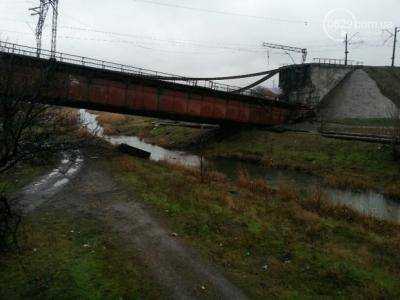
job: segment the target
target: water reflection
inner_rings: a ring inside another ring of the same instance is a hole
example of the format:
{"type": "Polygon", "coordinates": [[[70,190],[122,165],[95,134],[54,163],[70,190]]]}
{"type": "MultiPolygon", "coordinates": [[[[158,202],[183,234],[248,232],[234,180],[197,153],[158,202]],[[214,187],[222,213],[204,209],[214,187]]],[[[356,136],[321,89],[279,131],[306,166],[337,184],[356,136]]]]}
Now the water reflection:
{"type": "Polygon", "coordinates": [[[154,161],[164,161],[175,164],[179,164],[184,166],[193,167],[198,167],[200,164],[200,159],[198,156],[189,154],[185,152],[179,151],[173,151],[165,149],[164,148],[146,143],[134,136],[106,136],[103,129],[96,120],[97,116],[88,112],[85,110],[80,110],[79,112],[81,121],[88,130],[91,133],[104,138],[114,145],[125,144],[151,153],[150,159],[154,161]]]}
{"type": "Polygon", "coordinates": [[[400,223],[400,204],[387,198],[381,194],[373,191],[364,191],[360,192],[349,190],[344,190],[331,188],[324,186],[319,178],[301,172],[286,170],[265,169],[265,167],[252,163],[240,162],[227,159],[220,159],[212,162],[215,169],[227,175],[230,179],[235,179],[238,168],[243,168],[247,170],[252,177],[263,178],[273,187],[277,187],[282,181],[290,183],[300,189],[312,189],[316,187],[322,187],[322,192],[326,194],[333,203],[346,205],[351,207],[357,211],[367,215],[370,215],[381,219],[398,222],[400,223]]]}
{"type": "MultiPolygon", "coordinates": [[[[225,174],[232,179],[236,178],[236,173],[239,167],[246,168],[252,177],[265,178],[272,187],[276,187],[282,181],[289,182],[300,189],[311,189],[317,186],[322,186],[322,191],[329,196],[329,199],[334,203],[347,205],[364,214],[391,221],[400,222],[400,204],[386,198],[381,194],[371,191],[356,192],[349,190],[343,190],[335,189],[323,186],[317,177],[299,172],[292,171],[267,169],[264,167],[253,163],[239,162],[235,160],[227,159],[208,161],[208,165],[215,170],[225,174]]],[[[146,143],[134,136],[105,136],[101,127],[97,122],[95,115],[91,114],[84,110],[80,110],[80,118],[87,128],[93,133],[104,138],[114,145],[124,143],[151,153],[151,159],[155,161],[166,161],[170,163],[193,167],[198,167],[200,164],[200,157],[180,151],[173,151],[146,143]]]]}
{"type": "Polygon", "coordinates": [[[121,136],[115,137],[107,136],[106,139],[115,145],[123,144],[123,143],[134,147],[151,153],[150,159],[154,161],[165,161],[170,163],[179,164],[184,166],[193,167],[198,167],[200,164],[200,159],[198,156],[189,154],[185,152],[177,151],[171,151],[158,146],[151,145],[142,141],[138,138],[134,136],[121,136]]]}

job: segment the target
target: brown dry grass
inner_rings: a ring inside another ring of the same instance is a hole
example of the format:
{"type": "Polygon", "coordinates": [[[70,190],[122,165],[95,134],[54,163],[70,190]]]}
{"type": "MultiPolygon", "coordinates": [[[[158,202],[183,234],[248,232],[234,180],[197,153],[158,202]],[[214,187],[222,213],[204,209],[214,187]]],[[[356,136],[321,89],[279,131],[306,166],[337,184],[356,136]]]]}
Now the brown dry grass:
{"type": "Polygon", "coordinates": [[[199,170],[176,166],[149,163],[143,160],[134,159],[140,166],[140,170],[132,174],[120,174],[124,178],[133,178],[126,183],[135,187],[135,192],[167,214],[174,230],[204,251],[206,257],[226,267],[230,275],[253,291],[250,297],[264,299],[271,295],[276,296],[285,294],[290,298],[303,294],[306,285],[310,295],[318,295],[325,293],[337,296],[336,290],[350,297],[353,291],[363,296],[364,287],[359,287],[358,282],[369,286],[366,295],[396,295],[397,285],[389,280],[399,277],[398,254],[400,250],[399,226],[388,222],[382,222],[361,215],[348,208],[329,204],[325,195],[318,189],[311,192],[299,191],[286,182],[282,182],[268,199],[264,196],[267,183],[256,183],[244,169],[238,169],[238,180],[234,182],[218,183],[225,180],[218,175],[209,177],[221,178],[210,183],[199,180],[199,170]],[[261,286],[266,280],[270,286],[261,286]],[[260,270],[267,265],[267,271],[260,270]],[[285,256],[290,257],[287,263],[285,256]]]}
{"type": "Polygon", "coordinates": [[[284,201],[298,201],[299,199],[299,192],[294,185],[289,182],[285,181],[279,181],[277,191],[278,198],[284,201]]]}
{"type": "Polygon", "coordinates": [[[224,194],[222,197],[222,202],[230,209],[235,211],[239,211],[239,206],[238,208],[237,202],[232,196],[228,194],[224,194]]]}
{"type": "Polygon", "coordinates": [[[251,192],[256,193],[261,193],[266,195],[270,195],[272,194],[272,190],[269,186],[266,180],[260,178],[258,179],[252,179],[248,172],[246,168],[239,167],[237,171],[237,176],[236,185],[240,188],[246,189],[251,192]]]}
{"type": "Polygon", "coordinates": [[[400,182],[394,182],[387,185],[384,190],[384,195],[388,197],[396,200],[400,200],[400,182]]]}
{"type": "Polygon", "coordinates": [[[108,113],[96,113],[97,115],[97,120],[103,124],[110,124],[116,122],[122,122],[127,120],[127,116],[122,115],[118,114],[108,113]]]}
{"type": "Polygon", "coordinates": [[[209,170],[207,169],[203,170],[203,175],[199,167],[193,167],[176,164],[171,163],[167,161],[161,161],[160,163],[166,166],[172,170],[175,171],[183,173],[188,176],[191,176],[188,178],[194,179],[199,182],[203,182],[203,183],[207,182],[209,183],[214,182],[222,184],[227,184],[228,180],[226,176],[222,173],[213,170],[209,170]]]}
{"type": "Polygon", "coordinates": [[[269,168],[295,170],[314,175],[326,179],[326,183],[331,186],[359,189],[365,188],[378,190],[394,178],[399,178],[398,168],[393,164],[391,147],[368,143],[328,139],[317,135],[285,133],[272,133],[259,130],[243,131],[227,138],[221,142],[210,144],[205,152],[208,157],[223,158],[235,158],[239,160],[247,160],[253,162],[261,162],[269,168]]]}
{"type": "Polygon", "coordinates": [[[304,209],[318,214],[319,216],[329,218],[329,217],[344,221],[350,224],[358,224],[367,230],[372,230],[376,232],[391,232],[394,234],[400,230],[400,225],[389,221],[385,221],[357,212],[349,207],[344,205],[334,204],[328,201],[328,196],[321,192],[321,189],[317,188],[310,192],[312,193],[308,197],[298,202],[304,209]]]}
{"type": "Polygon", "coordinates": [[[118,158],[118,162],[122,171],[131,172],[133,172],[137,170],[137,165],[134,160],[132,160],[129,156],[125,155],[118,158]]]}
{"type": "Polygon", "coordinates": [[[321,217],[316,213],[305,209],[300,205],[296,203],[296,204],[294,208],[294,213],[293,217],[298,221],[303,224],[315,223],[321,220],[321,217]]]}
{"type": "Polygon", "coordinates": [[[335,174],[331,174],[325,175],[325,180],[326,184],[332,187],[341,188],[345,188],[343,189],[349,188],[363,190],[368,190],[371,185],[371,183],[369,179],[360,174],[357,175],[351,172],[342,172],[335,174]]]}
{"type": "Polygon", "coordinates": [[[110,113],[96,112],[97,117],[97,121],[100,123],[103,128],[105,136],[106,135],[114,135],[119,133],[117,129],[115,128],[115,124],[118,123],[126,122],[128,119],[128,117],[124,115],[110,113]]]}

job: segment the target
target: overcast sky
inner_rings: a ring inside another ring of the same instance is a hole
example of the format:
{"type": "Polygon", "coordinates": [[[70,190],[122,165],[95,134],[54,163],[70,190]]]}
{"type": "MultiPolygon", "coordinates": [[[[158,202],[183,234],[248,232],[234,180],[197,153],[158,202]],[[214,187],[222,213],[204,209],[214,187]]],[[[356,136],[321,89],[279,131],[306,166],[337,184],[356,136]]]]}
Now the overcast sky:
{"type": "MultiPolygon", "coordinates": [[[[393,31],[393,26],[400,26],[400,0],[394,0],[236,0],[83,0],[60,0],[59,13],[58,51],[103,59],[166,72],[193,76],[226,75],[254,72],[278,67],[292,62],[291,58],[281,50],[272,50],[268,51],[261,46],[262,42],[267,42],[309,48],[309,61],[316,57],[344,58],[344,46],[341,40],[345,31],[354,36],[350,48],[350,59],[359,60],[371,65],[386,65],[390,64],[392,40],[386,29],[393,31]],[[353,22],[344,26],[334,27],[335,21],[348,20],[353,22]]],[[[33,32],[38,18],[31,17],[28,8],[36,6],[39,0],[0,0],[0,39],[35,46],[35,38],[33,32]]],[[[43,36],[43,48],[50,48],[51,15],[49,14],[43,36]]],[[[292,57],[298,64],[301,60],[301,55],[292,52],[292,57]]],[[[400,48],[397,57],[400,65],[400,48]]]]}

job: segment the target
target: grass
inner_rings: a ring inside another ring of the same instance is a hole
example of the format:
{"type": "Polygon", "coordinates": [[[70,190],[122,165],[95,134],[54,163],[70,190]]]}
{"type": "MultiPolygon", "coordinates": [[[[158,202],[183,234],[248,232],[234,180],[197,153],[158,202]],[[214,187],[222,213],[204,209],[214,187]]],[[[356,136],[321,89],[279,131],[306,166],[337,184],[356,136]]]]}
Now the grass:
{"type": "Polygon", "coordinates": [[[211,157],[218,157],[233,158],[261,162],[270,167],[303,171],[312,174],[323,177],[328,185],[344,188],[369,189],[383,190],[391,186],[400,186],[399,166],[392,160],[392,150],[390,146],[360,142],[339,140],[324,138],[318,135],[291,133],[278,134],[254,129],[255,130],[242,131],[218,143],[211,143],[206,150],[206,156],[211,157]]]}
{"type": "Polygon", "coordinates": [[[194,128],[175,126],[162,125],[154,128],[150,131],[150,141],[158,145],[168,148],[187,148],[197,143],[202,135],[203,130],[194,128]]]}
{"type": "Polygon", "coordinates": [[[98,112],[94,112],[97,116],[97,120],[104,129],[104,133],[107,135],[138,135],[152,127],[152,123],[153,119],[136,116],[134,117],[123,115],[110,113],[98,112]]]}
{"type": "Polygon", "coordinates": [[[168,148],[185,148],[189,147],[199,139],[203,131],[200,129],[176,126],[168,125],[158,125],[154,119],[136,116],[128,116],[116,114],[96,112],[98,122],[103,126],[105,135],[122,135],[137,136],[146,140],[146,142],[168,148]]]}
{"type": "MultiPolygon", "coordinates": [[[[54,208],[51,204],[48,212],[44,208],[23,217],[23,223],[19,235],[19,250],[0,253],[0,299],[154,299],[165,298],[165,292],[155,282],[146,266],[142,264],[136,252],[122,244],[109,229],[104,221],[87,212],[78,211],[78,213],[54,208]]],[[[0,191],[11,195],[15,195],[24,186],[32,182],[46,172],[54,167],[60,160],[59,156],[46,153],[44,158],[39,157],[32,161],[21,164],[0,177],[0,191]]],[[[72,141],[76,135],[90,144],[93,139],[84,132],[73,132],[72,141]]],[[[97,150],[100,144],[96,144],[97,150]]],[[[59,131],[65,130],[61,127],[59,131]]]]}
{"type": "MultiPolygon", "coordinates": [[[[288,169],[302,171],[324,178],[326,184],[337,188],[349,188],[362,190],[371,189],[382,192],[394,199],[400,199],[400,167],[392,160],[392,150],[390,146],[352,141],[346,141],[324,138],[317,135],[298,133],[272,133],[267,131],[255,129],[244,129],[229,134],[221,139],[215,138],[209,140],[203,152],[209,158],[231,158],[255,162],[261,162],[270,167],[280,169],[288,169]]],[[[197,129],[171,126],[154,126],[149,119],[138,117],[128,117],[116,115],[104,114],[111,121],[103,120],[102,113],[99,119],[100,123],[124,134],[137,135],[143,138],[148,142],[169,148],[187,148],[197,142],[204,132],[197,129]]],[[[351,132],[375,134],[391,134],[391,129],[380,127],[373,132],[369,127],[366,132],[363,126],[375,124],[381,126],[389,125],[385,119],[374,120],[341,120],[351,126],[351,132]]]]}
{"type": "Polygon", "coordinates": [[[398,105],[400,105],[400,68],[367,68],[366,70],[371,77],[375,80],[380,90],[383,94],[385,96],[391,100],[398,105]]]}
{"type": "Polygon", "coordinates": [[[344,120],[340,120],[330,123],[324,124],[322,130],[326,132],[327,131],[341,133],[359,134],[364,135],[386,136],[391,137],[395,134],[393,125],[395,124],[394,120],[382,119],[373,119],[377,122],[375,126],[373,121],[369,122],[369,119],[360,119],[358,122],[357,119],[349,119],[348,121],[344,120]],[[383,123],[377,123],[381,121],[383,123]]]}
{"type": "Polygon", "coordinates": [[[140,299],[156,299],[164,294],[161,290],[148,275],[148,271],[138,260],[135,252],[125,249],[114,237],[102,223],[93,218],[74,217],[61,211],[54,211],[50,213],[37,213],[24,220],[22,246],[21,251],[13,254],[3,254],[0,258],[0,281],[1,299],[140,299]]]}
{"type": "Polygon", "coordinates": [[[105,162],[116,178],[126,189],[130,190],[155,208],[171,229],[200,251],[206,258],[220,266],[231,280],[243,289],[253,299],[264,299],[268,297],[295,298],[308,298],[320,296],[347,298],[398,298],[400,294],[400,242],[399,237],[400,229],[398,225],[378,221],[358,214],[345,207],[328,205],[320,191],[298,191],[284,183],[275,191],[269,188],[267,183],[251,179],[244,170],[240,170],[237,182],[229,182],[222,175],[214,173],[201,180],[199,172],[179,167],[153,163],[125,156],[117,157],[105,162]]]}
{"type": "Polygon", "coordinates": [[[45,162],[43,161],[34,161],[21,163],[9,171],[0,175],[0,192],[8,194],[12,194],[18,191],[30,183],[35,179],[44,174],[48,171],[55,166],[58,158],[56,155],[52,155],[46,158],[45,162]]]}
{"type": "MultiPolygon", "coordinates": [[[[9,170],[0,174],[0,193],[13,194],[36,179],[40,176],[56,166],[61,159],[60,153],[55,150],[51,150],[42,152],[32,153],[33,158],[29,160],[24,160],[19,162],[9,170]]],[[[48,111],[56,115],[52,120],[57,125],[49,138],[50,139],[58,139],[58,146],[61,146],[74,148],[73,146],[78,144],[81,140],[88,140],[87,136],[84,138],[79,136],[78,121],[76,110],[63,108],[64,109],[54,108],[48,111]]],[[[39,132],[43,130],[42,128],[35,128],[39,132]]]]}
{"type": "Polygon", "coordinates": [[[388,118],[353,118],[333,120],[332,123],[334,123],[353,126],[368,126],[387,127],[391,127],[394,125],[394,121],[389,118],[389,115],[388,118]]]}

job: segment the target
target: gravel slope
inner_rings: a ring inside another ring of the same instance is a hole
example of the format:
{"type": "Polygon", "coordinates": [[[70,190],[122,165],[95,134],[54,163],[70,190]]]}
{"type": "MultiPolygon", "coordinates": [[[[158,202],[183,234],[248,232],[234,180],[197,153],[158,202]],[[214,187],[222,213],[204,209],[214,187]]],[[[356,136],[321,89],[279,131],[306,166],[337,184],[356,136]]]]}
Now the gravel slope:
{"type": "Polygon", "coordinates": [[[374,81],[366,71],[360,69],[355,71],[341,84],[321,103],[320,114],[327,120],[353,118],[386,118],[389,116],[389,112],[393,109],[393,102],[382,93],[375,80],[374,81]]]}

